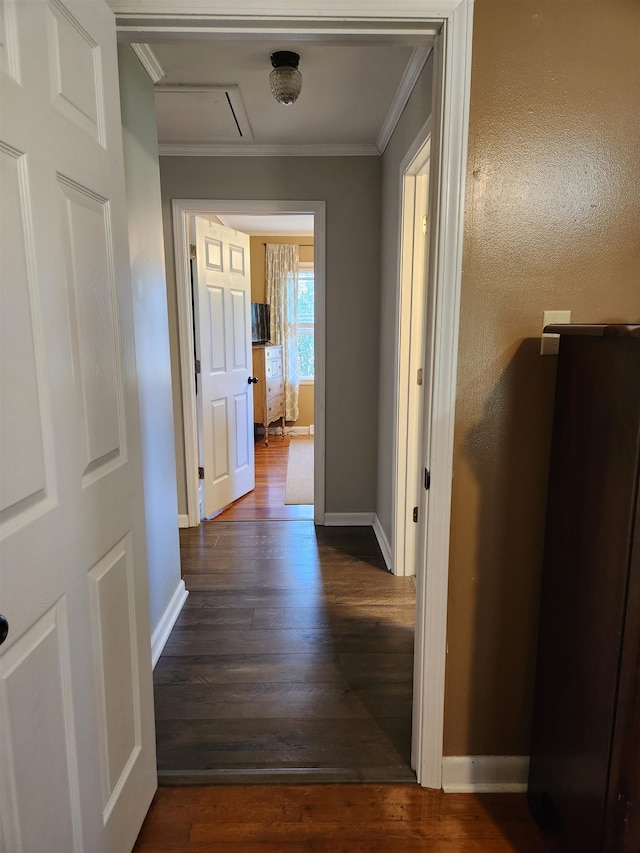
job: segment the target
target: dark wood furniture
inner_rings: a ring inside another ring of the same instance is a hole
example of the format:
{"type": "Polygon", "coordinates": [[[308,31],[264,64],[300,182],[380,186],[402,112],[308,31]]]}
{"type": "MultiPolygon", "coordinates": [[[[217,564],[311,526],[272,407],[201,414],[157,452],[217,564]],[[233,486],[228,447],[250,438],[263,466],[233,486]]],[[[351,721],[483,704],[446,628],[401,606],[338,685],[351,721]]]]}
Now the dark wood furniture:
{"type": "Polygon", "coordinates": [[[536,818],[549,832],[559,849],[588,853],[637,853],[640,849],[640,511],[638,501],[640,446],[640,326],[602,325],[546,328],[561,334],[550,470],[528,801],[536,818]]]}

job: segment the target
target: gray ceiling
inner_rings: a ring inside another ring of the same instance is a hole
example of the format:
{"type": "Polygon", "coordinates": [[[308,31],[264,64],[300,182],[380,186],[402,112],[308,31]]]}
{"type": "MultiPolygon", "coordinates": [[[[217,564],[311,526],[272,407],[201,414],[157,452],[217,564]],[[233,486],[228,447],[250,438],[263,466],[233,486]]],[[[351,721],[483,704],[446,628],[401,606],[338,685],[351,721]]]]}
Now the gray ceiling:
{"type": "Polygon", "coordinates": [[[150,47],[165,76],[155,84],[159,139],[162,153],[194,153],[199,147],[211,153],[229,153],[232,147],[250,153],[305,153],[376,153],[383,150],[430,49],[429,40],[423,36],[408,43],[406,39],[401,44],[380,36],[371,43],[350,44],[312,41],[225,39],[167,43],[157,42],[150,47]],[[301,95],[294,105],[285,107],[275,101],[269,89],[270,53],[281,48],[300,53],[300,69],[303,81],[301,95]]]}

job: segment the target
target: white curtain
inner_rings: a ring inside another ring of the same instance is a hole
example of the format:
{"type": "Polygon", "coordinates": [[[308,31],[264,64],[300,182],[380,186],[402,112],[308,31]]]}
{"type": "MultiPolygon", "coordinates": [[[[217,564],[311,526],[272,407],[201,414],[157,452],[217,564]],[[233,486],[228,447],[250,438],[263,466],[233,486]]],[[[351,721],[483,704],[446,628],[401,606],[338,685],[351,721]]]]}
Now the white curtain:
{"type": "Polygon", "coordinates": [[[298,246],[293,244],[266,244],[266,301],[270,306],[271,342],[282,346],[285,395],[285,420],[290,421],[297,421],[299,414],[298,402],[299,392],[297,318],[297,286],[299,263],[299,253],[298,246]]]}

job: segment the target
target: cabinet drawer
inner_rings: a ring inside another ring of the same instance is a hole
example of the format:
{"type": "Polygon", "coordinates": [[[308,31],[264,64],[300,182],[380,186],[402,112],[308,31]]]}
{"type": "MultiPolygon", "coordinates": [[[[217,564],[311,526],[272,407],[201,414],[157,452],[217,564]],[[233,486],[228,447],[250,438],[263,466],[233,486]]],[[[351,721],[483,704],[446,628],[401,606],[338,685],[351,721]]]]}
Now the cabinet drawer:
{"type": "Polygon", "coordinates": [[[284,382],[282,377],[276,377],[276,378],[267,380],[266,385],[266,394],[267,398],[270,398],[282,395],[284,388],[284,382]]]}
{"type": "Polygon", "coordinates": [[[267,401],[267,411],[268,423],[269,423],[283,416],[283,402],[281,397],[279,398],[267,401]]]}
{"type": "Polygon", "coordinates": [[[282,376],[282,359],[280,355],[270,357],[265,359],[265,370],[266,378],[268,379],[282,376]]]}

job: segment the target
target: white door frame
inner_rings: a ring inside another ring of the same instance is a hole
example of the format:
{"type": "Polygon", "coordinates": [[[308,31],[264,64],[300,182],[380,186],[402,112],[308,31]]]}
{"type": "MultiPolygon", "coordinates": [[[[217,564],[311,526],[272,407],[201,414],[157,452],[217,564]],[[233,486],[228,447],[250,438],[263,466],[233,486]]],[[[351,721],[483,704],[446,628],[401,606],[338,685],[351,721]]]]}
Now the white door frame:
{"type": "Polygon", "coordinates": [[[189,255],[189,218],[195,215],[210,214],[314,214],[315,344],[314,415],[315,427],[314,450],[314,520],[316,524],[325,524],[325,484],[324,471],[325,449],[325,325],[325,201],[267,201],[192,199],[174,199],[172,203],[178,318],[178,327],[184,432],[188,527],[198,526],[200,522],[197,416],[194,374],[194,360],[193,309],[189,255]]]}
{"type": "Polygon", "coordinates": [[[431,142],[431,119],[424,125],[400,167],[400,179],[401,217],[399,225],[399,263],[397,305],[398,328],[396,345],[397,357],[396,371],[397,397],[395,435],[395,475],[393,543],[393,573],[400,576],[416,574],[416,545],[418,528],[412,520],[412,508],[420,504],[417,489],[421,455],[423,413],[421,404],[422,390],[430,388],[425,368],[433,356],[433,335],[426,336],[425,312],[431,315],[434,310],[427,297],[427,236],[421,240],[422,215],[427,212],[428,197],[421,177],[428,176],[431,142]],[[418,386],[417,373],[418,364],[423,373],[422,386],[418,386]],[[425,358],[425,350],[429,349],[429,358],[425,358]]]}
{"type": "Polygon", "coordinates": [[[275,9],[271,0],[242,0],[240,14],[236,0],[216,0],[216,13],[211,13],[211,0],[108,0],[116,15],[121,40],[144,42],[170,37],[190,39],[248,34],[269,39],[286,32],[290,39],[303,34],[309,39],[348,34],[352,37],[395,36],[404,33],[436,33],[431,177],[430,192],[433,203],[431,258],[435,304],[431,407],[425,427],[430,437],[431,492],[423,520],[425,534],[419,554],[421,573],[418,583],[415,655],[413,753],[418,782],[425,787],[441,788],[442,774],[447,607],[450,525],[464,204],[470,92],[473,0],[400,0],[390,5],[370,0],[324,0],[324,7],[315,0],[279,0],[275,9]]]}

